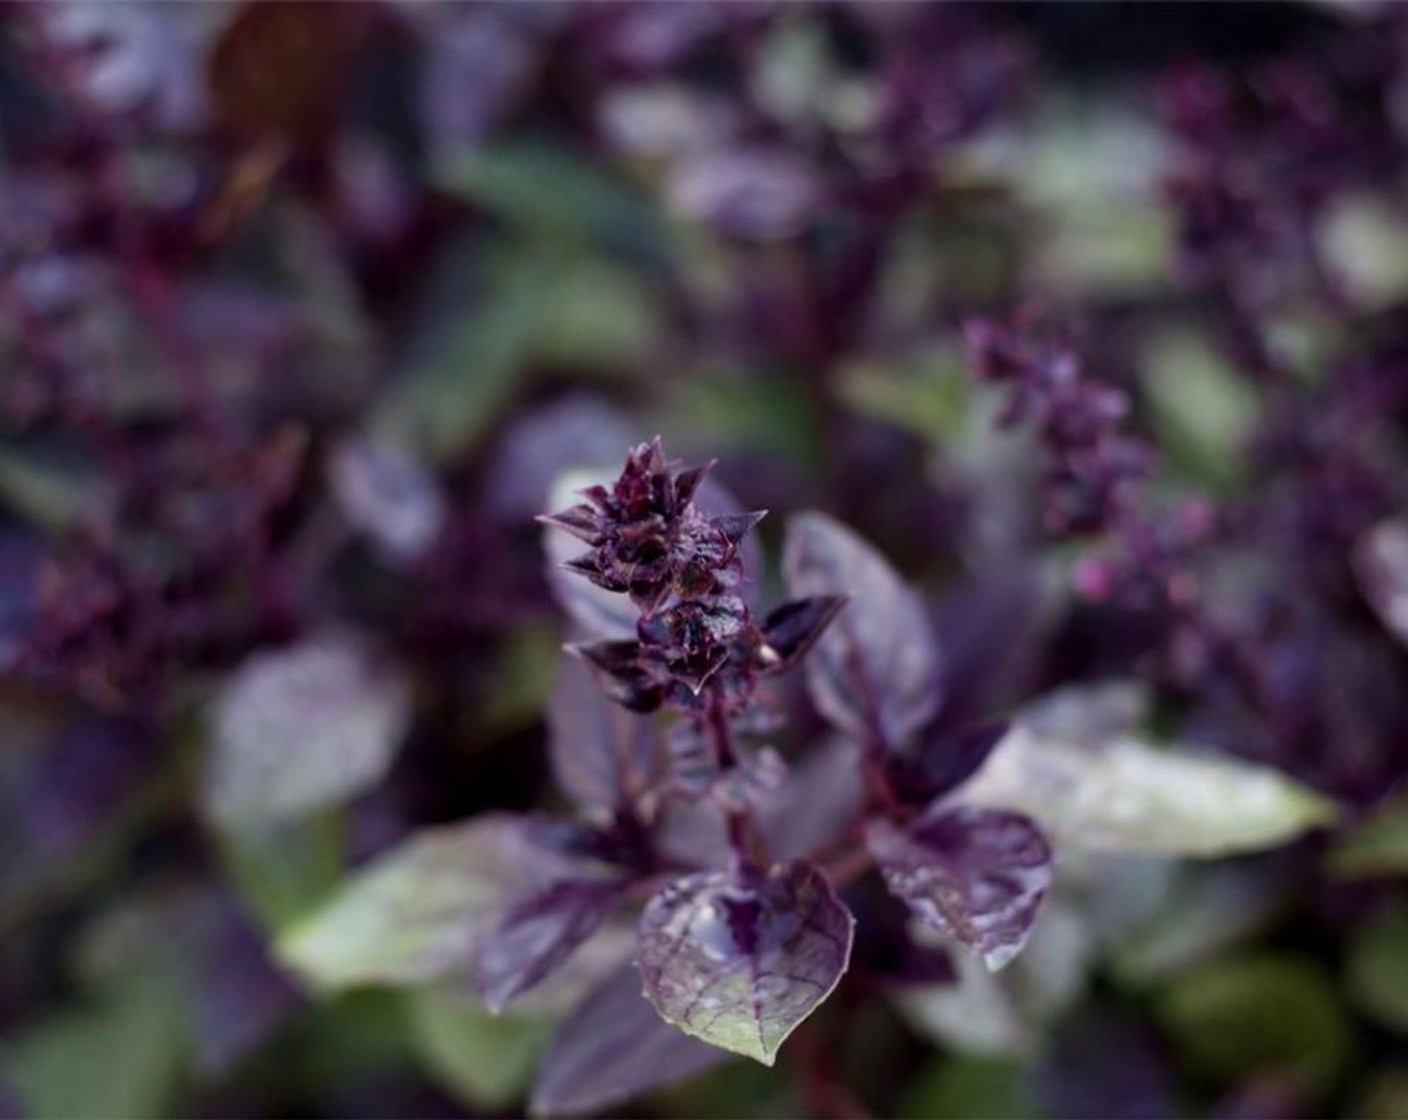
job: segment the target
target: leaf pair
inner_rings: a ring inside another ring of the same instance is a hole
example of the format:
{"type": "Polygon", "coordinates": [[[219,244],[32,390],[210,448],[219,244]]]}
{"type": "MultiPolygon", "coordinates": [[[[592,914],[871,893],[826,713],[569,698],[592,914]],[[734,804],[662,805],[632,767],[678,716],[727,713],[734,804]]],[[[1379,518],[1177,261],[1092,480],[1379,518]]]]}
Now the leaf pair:
{"type": "Polygon", "coordinates": [[[868,825],[865,842],[889,889],[923,921],[981,955],[991,969],[1005,965],[1026,943],[1051,878],[1052,853],[1038,826],[1020,813],[949,807],[944,799],[976,774],[1008,730],[1005,722],[953,728],[938,719],[943,702],[942,659],[923,604],[881,555],[850,530],[822,514],[808,512],[790,522],[783,559],[790,590],[799,595],[849,595],[851,603],[819,641],[807,665],[807,684],[817,708],[836,726],[862,742],[897,804],[922,810],[919,820],[906,824],[881,818],[868,825]]]}

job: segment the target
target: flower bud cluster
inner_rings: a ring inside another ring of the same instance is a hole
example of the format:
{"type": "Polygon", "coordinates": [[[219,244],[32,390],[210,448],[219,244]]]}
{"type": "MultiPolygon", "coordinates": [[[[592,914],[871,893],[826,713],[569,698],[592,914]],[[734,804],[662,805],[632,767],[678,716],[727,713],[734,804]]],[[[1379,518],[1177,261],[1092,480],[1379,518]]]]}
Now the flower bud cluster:
{"type": "Polygon", "coordinates": [[[692,714],[703,710],[706,685],[734,712],[744,707],[759,674],[787,669],[801,656],[839,608],[840,600],[807,600],[783,605],[758,624],[739,591],[744,575],[737,550],[746,533],[764,516],[763,512],[704,514],[693,500],[712,463],[687,469],[666,460],[658,437],[631,450],[621,475],[612,483],[583,490],[584,502],[541,520],[582,540],[590,549],[566,566],[607,591],[628,594],[640,611],[635,640],[597,642],[573,647],[600,680],[608,696],[634,711],[652,711],[664,704],[692,714]]]}

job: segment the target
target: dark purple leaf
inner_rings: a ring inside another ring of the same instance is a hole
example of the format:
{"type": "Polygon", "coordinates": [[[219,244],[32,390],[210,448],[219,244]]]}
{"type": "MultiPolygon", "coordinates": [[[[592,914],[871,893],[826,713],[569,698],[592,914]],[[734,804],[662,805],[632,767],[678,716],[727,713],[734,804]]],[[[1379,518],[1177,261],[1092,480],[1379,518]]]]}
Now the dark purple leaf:
{"type": "Polygon", "coordinates": [[[195,1056],[203,1073],[225,1074],[268,1039],[298,1006],[299,996],[291,981],[275,968],[262,938],[235,906],[222,900],[212,915],[213,927],[201,941],[195,978],[197,1027],[195,1056]]]}
{"type": "Polygon", "coordinates": [[[549,749],[554,775],[562,791],[585,807],[597,807],[614,810],[627,807],[658,784],[665,774],[666,760],[653,722],[605,700],[589,674],[575,658],[562,658],[548,705],[549,749]]]}
{"type": "Polygon", "coordinates": [[[651,712],[660,706],[662,695],[661,686],[639,661],[640,643],[632,641],[609,641],[567,647],[569,652],[581,659],[594,676],[605,695],[610,699],[631,711],[641,713],[651,712]]]}
{"type": "Polygon", "coordinates": [[[137,797],[158,753],[159,743],[151,728],[139,721],[124,719],[102,720],[92,717],[76,719],[39,753],[27,775],[20,805],[21,819],[30,854],[42,868],[77,853],[103,833],[137,797]]]}
{"type": "Polygon", "coordinates": [[[771,1065],[782,1042],[833,990],[848,965],[855,922],[820,869],[801,861],[776,865],[770,870],[703,873],[676,880],[652,899],[641,916],[638,961],[647,997],[666,1021],[707,1042],[771,1065]]]}
{"type": "Polygon", "coordinates": [[[1052,851],[1037,827],[1023,815],[1005,811],[961,807],[933,812],[904,830],[886,821],[875,821],[867,830],[866,843],[891,891],[906,902],[921,919],[982,955],[990,969],[1000,969],[1020,951],[1031,931],[1052,876],[1052,851]]]}
{"type": "Polygon", "coordinates": [[[596,1112],[620,1104],[644,1092],[693,1076],[724,1061],[725,1053],[680,1032],[661,1020],[642,994],[640,978],[635,966],[627,963],[598,986],[564,1022],[540,1064],[529,1104],[533,1115],[571,1115],[596,1112]]]}
{"type": "Polygon", "coordinates": [[[799,597],[847,595],[851,601],[822,636],[806,663],[808,687],[819,710],[836,725],[863,741],[895,750],[934,715],[942,700],[939,651],[922,603],[875,550],[849,529],[821,513],[806,513],[790,520],[784,551],[784,567],[790,592],[799,597]]]}
{"type": "Polygon", "coordinates": [[[515,904],[498,927],[485,935],[480,943],[473,967],[474,982],[490,1011],[501,1012],[514,998],[542,981],[603,924],[621,898],[621,885],[618,881],[582,879],[559,881],[515,904]]]}
{"type": "Polygon", "coordinates": [[[805,656],[847,601],[843,596],[819,596],[785,603],[770,612],[762,624],[765,645],[762,654],[767,672],[781,672],[793,668],[805,656]]]}
{"type": "Polygon", "coordinates": [[[954,729],[943,727],[927,729],[911,750],[888,756],[885,761],[885,773],[892,790],[906,804],[923,807],[956,788],[977,772],[999,741],[1007,734],[1010,725],[1003,720],[954,729]]]}

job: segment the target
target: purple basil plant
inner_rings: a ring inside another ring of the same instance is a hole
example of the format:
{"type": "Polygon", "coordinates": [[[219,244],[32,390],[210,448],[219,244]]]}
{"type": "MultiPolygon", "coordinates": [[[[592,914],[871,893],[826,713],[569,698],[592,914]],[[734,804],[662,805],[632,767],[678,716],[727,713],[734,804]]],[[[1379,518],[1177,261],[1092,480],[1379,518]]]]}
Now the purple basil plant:
{"type": "MultiPolygon", "coordinates": [[[[922,919],[1000,967],[1018,951],[1031,929],[1051,875],[1051,850],[1036,825],[1018,813],[945,807],[942,797],[971,773],[1001,734],[992,729],[926,742],[922,736],[938,709],[941,688],[932,641],[912,627],[892,628],[906,606],[904,589],[895,585],[889,611],[868,616],[872,603],[847,604],[846,593],[866,557],[846,531],[820,516],[800,523],[789,552],[789,577],[798,597],[755,621],[744,595],[739,545],[762,513],[705,515],[694,502],[708,467],[681,469],[665,460],[658,440],[634,448],[615,484],[585,489],[585,502],[544,520],[591,546],[567,568],[608,592],[627,595],[639,613],[635,638],[574,644],[609,698],[633,712],[669,709],[678,719],[669,736],[674,765],[617,809],[617,825],[647,836],[633,872],[659,875],[648,832],[672,799],[703,800],[726,820],[727,864],[670,878],[647,902],[640,921],[637,961],[647,997],[664,1019],[697,1038],[771,1064],[781,1043],[838,984],[850,958],[855,920],[835,890],[874,861],[887,884],[922,919]],[[869,789],[862,843],[827,863],[822,852],[779,863],[750,803],[749,788],[776,772],[751,743],[773,728],[758,695],[762,681],[806,661],[824,715],[863,744],[854,781],[869,789]]],[[[505,971],[512,991],[544,974],[540,940],[525,953],[489,953],[496,965],[480,974],[492,1002],[496,987],[486,972],[505,971]]],[[[589,932],[604,910],[593,901],[590,919],[574,923],[548,952],[589,932]]],[[[532,921],[571,904],[557,893],[531,908],[532,921]]]]}

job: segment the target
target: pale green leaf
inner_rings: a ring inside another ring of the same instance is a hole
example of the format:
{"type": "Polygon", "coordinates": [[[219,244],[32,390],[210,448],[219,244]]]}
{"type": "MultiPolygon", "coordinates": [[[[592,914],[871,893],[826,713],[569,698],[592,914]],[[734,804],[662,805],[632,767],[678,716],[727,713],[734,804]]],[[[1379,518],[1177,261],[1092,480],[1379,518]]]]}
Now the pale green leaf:
{"type": "Polygon", "coordinates": [[[420,833],[388,852],[349,880],[328,903],[292,927],[276,944],[279,958],[315,988],[334,989],[370,983],[412,984],[431,980],[468,968],[479,935],[502,914],[535,874],[552,875],[559,862],[534,844],[526,822],[503,815],[492,815],[420,833]]]}
{"type": "Polygon", "coordinates": [[[1108,852],[1210,857],[1262,849],[1285,843],[1309,829],[1330,823],[1336,814],[1333,804],[1273,769],[1236,760],[1165,749],[1130,735],[1117,735],[1098,743],[1078,743],[1042,735],[1019,722],[961,794],[968,803],[1019,810],[1036,819],[1060,846],[1108,852]]]}

